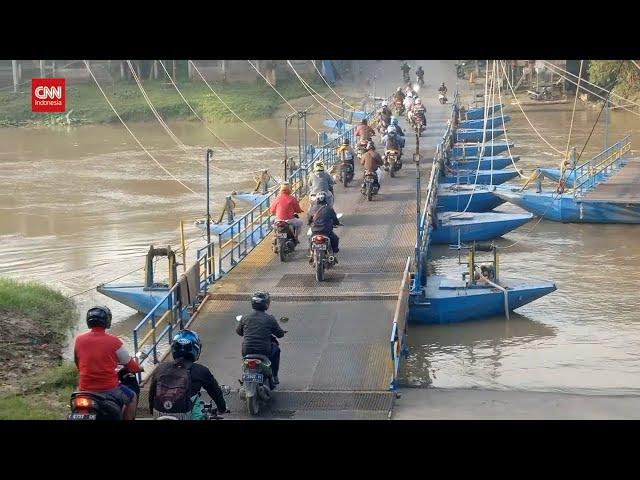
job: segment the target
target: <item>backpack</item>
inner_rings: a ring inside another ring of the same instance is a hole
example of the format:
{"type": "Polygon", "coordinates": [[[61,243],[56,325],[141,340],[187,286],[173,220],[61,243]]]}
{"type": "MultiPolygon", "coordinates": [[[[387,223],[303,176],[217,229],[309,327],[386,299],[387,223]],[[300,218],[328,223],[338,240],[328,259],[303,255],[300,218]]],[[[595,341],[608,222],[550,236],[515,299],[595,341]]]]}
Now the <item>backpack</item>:
{"type": "Polygon", "coordinates": [[[170,363],[165,363],[158,366],[154,376],[156,380],[155,392],[153,403],[154,410],[170,413],[182,413],[189,412],[193,407],[189,393],[191,389],[191,365],[185,367],[183,363],[179,361],[175,361],[170,363]]]}

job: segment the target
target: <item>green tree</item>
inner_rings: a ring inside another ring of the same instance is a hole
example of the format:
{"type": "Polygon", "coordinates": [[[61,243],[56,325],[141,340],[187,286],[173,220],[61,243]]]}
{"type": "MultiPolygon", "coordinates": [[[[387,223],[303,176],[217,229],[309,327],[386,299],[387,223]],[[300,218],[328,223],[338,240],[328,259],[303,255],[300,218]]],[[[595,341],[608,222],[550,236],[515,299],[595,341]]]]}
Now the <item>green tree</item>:
{"type": "Polygon", "coordinates": [[[620,60],[592,60],[588,68],[590,81],[599,86],[606,89],[615,88],[615,93],[623,97],[628,97],[640,92],[640,69],[637,68],[632,61],[624,60],[621,67],[620,60]]]}

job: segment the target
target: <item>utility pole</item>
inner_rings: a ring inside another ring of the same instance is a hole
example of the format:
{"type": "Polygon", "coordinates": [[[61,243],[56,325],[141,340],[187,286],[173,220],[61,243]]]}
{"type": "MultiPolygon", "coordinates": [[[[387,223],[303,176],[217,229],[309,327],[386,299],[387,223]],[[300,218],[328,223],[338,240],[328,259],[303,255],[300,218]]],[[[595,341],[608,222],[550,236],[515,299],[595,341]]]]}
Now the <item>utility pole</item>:
{"type": "Polygon", "coordinates": [[[45,78],[45,65],[44,60],[39,60],[40,73],[40,77],[43,78],[45,78]]]}
{"type": "Polygon", "coordinates": [[[604,111],[605,109],[604,130],[604,149],[606,150],[608,147],[608,141],[609,119],[609,106],[610,108],[609,98],[607,97],[605,101],[605,106],[604,111]]]}
{"type": "Polygon", "coordinates": [[[13,82],[13,89],[14,93],[17,93],[18,81],[18,67],[17,60],[12,60],[12,64],[13,82]]]}
{"type": "Polygon", "coordinates": [[[210,230],[211,226],[210,224],[211,220],[210,213],[210,161],[213,154],[213,149],[208,149],[206,153],[206,184],[207,182],[206,191],[206,223],[207,245],[207,252],[208,256],[207,267],[207,282],[209,282],[212,274],[213,249],[211,243],[211,234],[210,230]]]}

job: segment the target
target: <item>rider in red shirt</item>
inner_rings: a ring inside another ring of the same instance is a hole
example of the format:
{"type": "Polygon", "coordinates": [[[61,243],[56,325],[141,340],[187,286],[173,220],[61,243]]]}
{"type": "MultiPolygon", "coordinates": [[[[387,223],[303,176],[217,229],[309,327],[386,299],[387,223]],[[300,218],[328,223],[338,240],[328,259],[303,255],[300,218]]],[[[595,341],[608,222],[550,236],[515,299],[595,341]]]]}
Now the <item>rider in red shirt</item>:
{"type": "Polygon", "coordinates": [[[118,337],[106,333],[106,329],[110,328],[112,316],[110,309],[104,306],[97,306],[88,310],[86,320],[90,331],[80,335],[76,338],[74,350],[74,359],[79,372],[79,390],[94,392],[110,396],[118,403],[124,407],[123,417],[126,421],[135,419],[137,404],[137,397],[134,391],[119,383],[116,368],[118,364],[122,365],[131,373],[143,372],[136,359],[129,354],[118,337]]]}
{"type": "Polygon", "coordinates": [[[299,244],[299,233],[303,226],[303,221],[295,216],[296,213],[303,213],[298,201],[291,193],[291,189],[288,183],[283,183],[280,188],[280,192],[271,205],[270,210],[271,213],[276,216],[276,220],[285,220],[294,227],[294,233],[296,244],[299,244]]]}

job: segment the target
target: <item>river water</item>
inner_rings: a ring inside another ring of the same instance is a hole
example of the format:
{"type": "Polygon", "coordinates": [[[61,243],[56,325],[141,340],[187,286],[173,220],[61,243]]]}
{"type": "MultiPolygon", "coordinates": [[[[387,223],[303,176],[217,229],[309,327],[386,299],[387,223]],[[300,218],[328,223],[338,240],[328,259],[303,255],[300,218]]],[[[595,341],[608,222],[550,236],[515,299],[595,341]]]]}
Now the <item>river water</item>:
{"type": "MultiPolygon", "coordinates": [[[[119,124],[52,129],[0,128],[0,275],[43,282],[69,295],[91,290],[75,297],[80,313],[96,302],[108,305],[114,312],[114,332],[128,339],[140,315],[91,289],[142,266],[149,244],[179,246],[179,219],[184,219],[187,242],[194,241],[187,256],[195,259],[195,247],[204,244],[192,220],[204,217],[205,166],[204,151],[216,142],[200,122],[176,121],[168,124],[177,136],[194,150],[189,155],[178,149],[155,122],[129,125],[142,142],[167,169],[200,195],[191,194],[159,169],[119,124]]],[[[509,320],[503,317],[455,325],[409,327],[410,356],[403,369],[404,383],[415,386],[467,387],[596,393],[637,393],[640,388],[640,280],[640,225],[573,225],[535,220],[498,241],[504,248],[501,257],[501,279],[552,280],[559,290],[518,310],[509,320]]],[[[234,154],[217,147],[212,165],[212,210],[217,216],[226,193],[253,189],[252,172],[264,168],[279,174],[284,150],[256,137],[240,124],[214,125],[215,131],[234,147],[234,154]]],[[[560,158],[538,138],[516,107],[509,105],[508,137],[517,144],[512,153],[522,156],[518,166],[527,174],[537,166],[557,166],[560,158]]],[[[542,136],[561,151],[566,148],[572,104],[523,108],[542,136]]],[[[571,139],[581,150],[599,111],[579,103],[571,139]]],[[[435,272],[457,277],[465,267],[458,264],[457,253],[437,245],[432,252],[435,272]]],[[[637,115],[611,111],[609,143],[640,126],[637,115]]],[[[255,128],[280,142],[283,138],[282,119],[253,122],[255,128]]],[[[597,127],[583,157],[599,152],[603,144],[603,128],[597,127]]],[[[315,114],[310,121],[317,130],[325,115],[315,114]]],[[[141,270],[120,281],[141,280],[141,270]]],[[[502,205],[500,211],[518,211],[517,207],[502,205]]],[[[424,67],[429,78],[433,65],[424,67]]],[[[445,79],[455,78],[452,69],[445,79]]]]}

